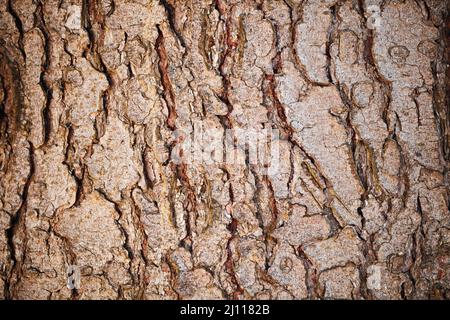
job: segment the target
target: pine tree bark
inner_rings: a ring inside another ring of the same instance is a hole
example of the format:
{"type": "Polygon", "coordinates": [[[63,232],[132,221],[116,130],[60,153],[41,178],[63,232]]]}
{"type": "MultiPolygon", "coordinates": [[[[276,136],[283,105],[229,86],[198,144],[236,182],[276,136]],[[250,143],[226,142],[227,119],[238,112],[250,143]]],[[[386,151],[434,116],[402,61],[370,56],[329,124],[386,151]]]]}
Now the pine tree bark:
{"type": "Polygon", "coordinates": [[[448,2],[435,0],[411,1],[265,0],[160,0],[0,0],[0,299],[201,299],[448,299],[450,295],[450,251],[448,53],[448,2]],[[237,145],[237,162],[227,162],[227,133],[231,133],[232,146],[242,133],[263,128],[278,130],[279,155],[276,173],[270,174],[259,164],[250,163],[249,146],[237,145]],[[173,155],[187,156],[182,140],[194,134],[197,125],[219,137],[219,145],[206,143],[221,156],[220,161],[174,161],[173,155]],[[75,266],[81,275],[79,286],[68,287],[68,266],[75,266]]]}

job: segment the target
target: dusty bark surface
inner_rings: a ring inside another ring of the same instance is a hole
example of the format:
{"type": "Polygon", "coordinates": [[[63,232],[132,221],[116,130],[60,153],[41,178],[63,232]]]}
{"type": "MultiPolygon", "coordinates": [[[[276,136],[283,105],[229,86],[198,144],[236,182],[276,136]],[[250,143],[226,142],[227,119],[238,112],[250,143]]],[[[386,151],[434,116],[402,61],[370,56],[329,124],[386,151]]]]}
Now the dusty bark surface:
{"type": "Polygon", "coordinates": [[[448,84],[448,2],[439,0],[372,1],[342,0],[199,1],[149,0],[0,0],[0,299],[352,299],[450,299],[449,127],[448,84]],[[239,134],[264,128],[277,129],[280,137],[267,143],[279,145],[276,172],[250,161],[249,146],[236,143],[239,134]],[[207,143],[221,157],[212,161],[174,161],[173,155],[186,156],[182,140],[193,134],[196,124],[215,134],[220,143],[207,143]],[[77,266],[82,277],[79,287],[67,287],[67,266],[77,266]],[[238,162],[226,162],[230,140],[238,162]],[[186,136],[173,136],[182,129],[186,136]]]}

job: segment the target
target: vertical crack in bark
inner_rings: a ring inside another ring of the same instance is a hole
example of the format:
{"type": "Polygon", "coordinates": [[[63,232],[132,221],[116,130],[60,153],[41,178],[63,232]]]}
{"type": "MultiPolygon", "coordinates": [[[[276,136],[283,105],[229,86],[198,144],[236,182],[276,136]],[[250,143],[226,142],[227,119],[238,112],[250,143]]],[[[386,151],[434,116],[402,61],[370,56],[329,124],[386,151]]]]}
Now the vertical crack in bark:
{"type": "Polygon", "coordinates": [[[182,47],[186,48],[186,44],[184,39],[181,33],[176,26],[176,15],[174,6],[170,3],[172,1],[163,0],[158,1],[162,4],[165,9],[167,15],[170,28],[177,38],[182,46],[182,47]]]}
{"type": "Polygon", "coordinates": [[[316,299],[319,297],[318,290],[317,276],[317,272],[313,265],[313,264],[303,250],[302,246],[299,246],[296,251],[296,253],[299,258],[302,262],[304,266],[306,273],[306,285],[308,293],[308,299],[316,299]]]}
{"type": "MultiPolygon", "coordinates": [[[[365,33],[364,48],[363,56],[366,63],[367,68],[373,75],[375,79],[381,86],[383,92],[384,98],[384,108],[382,114],[382,119],[391,133],[394,130],[390,124],[388,115],[390,107],[392,100],[392,83],[388,80],[380,73],[376,64],[373,52],[374,30],[365,27],[364,29],[365,33]]],[[[364,15],[364,13],[360,13],[366,27],[367,20],[364,15]]]]}
{"type": "Polygon", "coordinates": [[[158,54],[159,60],[158,66],[164,91],[163,94],[168,110],[168,114],[166,122],[167,126],[172,130],[176,130],[176,124],[175,124],[177,116],[176,109],[175,98],[173,90],[168,71],[169,65],[169,61],[166,50],[164,44],[164,37],[162,32],[159,26],[157,26],[158,34],[155,46],[158,54]]]}
{"type": "Polygon", "coordinates": [[[105,15],[101,13],[97,3],[87,0],[83,0],[81,14],[82,26],[88,35],[89,41],[89,47],[84,50],[83,57],[89,61],[94,69],[104,74],[108,82],[108,87],[102,94],[102,107],[101,114],[95,119],[96,139],[96,144],[97,143],[105,131],[104,127],[108,120],[108,112],[110,104],[116,84],[116,75],[106,66],[101,54],[99,52],[99,48],[103,47],[105,38],[106,26],[105,18],[109,13],[114,11],[115,5],[113,5],[109,12],[105,15]]]}
{"type": "Polygon", "coordinates": [[[186,225],[186,237],[181,241],[184,246],[190,251],[192,250],[192,243],[193,229],[196,223],[197,203],[196,196],[194,190],[191,185],[187,173],[187,165],[183,163],[183,164],[176,165],[175,170],[177,179],[181,182],[182,186],[187,198],[184,204],[184,208],[188,214],[185,219],[186,225]]]}
{"type": "Polygon", "coordinates": [[[338,20],[337,13],[340,7],[336,8],[336,5],[334,5],[330,7],[330,13],[332,21],[327,31],[327,38],[325,52],[326,57],[327,61],[326,67],[326,71],[328,82],[333,85],[333,77],[331,68],[332,58],[330,52],[331,45],[334,43],[334,35],[338,20]]]}
{"type": "MultiPolygon", "coordinates": [[[[52,224],[50,224],[50,229],[48,233],[53,234],[57,237],[62,240],[64,248],[65,257],[67,260],[68,265],[77,265],[77,257],[74,249],[72,244],[71,244],[70,240],[59,233],[54,229],[52,224]]],[[[74,287],[71,291],[70,299],[73,300],[78,300],[80,296],[79,290],[78,289],[74,287]]]]}
{"type": "Polygon", "coordinates": [[[231,233],[231,237],[227,241],[226,249],[227,251],[227,256],[225,264],[226,271],[231,278],[232,283],[235,287],[235,289],[231,296],[231,299],[238,300],[240,296],[244,293],[244,289],[240,285],[237,279],[234,269],[233,254],[232,255],[231,244],[235,238],[238,224],[238,220],[232,217],[232,219],[230,223],[227,227],[231,233]]]}
{"type": "Polygon", "coordinates": [[[238,45],[238,43],[233,40],[231,32],[232,32],[232,21],[230,15],[233,7],[226,5],[220,0],[216,0],[215,5],[217,10],[220,14],[220,19],[225,22],[225,28],[226,34],[224,40],[225,51],[223,55],[222,59],[219,65],[219,73],[222,79],[223,87],[222,93],[220,97],[221,101],[226,105],[228,110],[226,116],[219,116],[222,126],[226,129],[231,129],[233,126],[231,121],[230,116],[233,111],[233,106],[229,99],[230,81],[228,73],[228,60],[238,45]]]}
{"type": "Polygon", "coordinates": [[[13,17],[15,25],[19,33],[18,38],[18,46],[17,48],[21,53],[23,60],[26,61],[26,54],[24,48],[23,41],[24,33],[22,21],[17,13],[14,9],[12,4],[14,0],[8,0],[7,5],[7,10],[12,17],[13,17]]]}
{"type": "Polygon", "coordinates": [[[65,142],[64,159],[62,163],[67,167],[69,173],[74,180],[76,184],[75,200],[70,208],[78,207],[85,196],[84,187],[85,166],[84,163],[81,167],[81,176],[77,175],[74,167],[70,160],[70,153],[74,152],[73,140],[74,138],[74,128],[70,123],[66,129],[67,133],[66,135],[65,142]]]}
{"type": "Polygon", "coordinates": [[[119,204],[111,199],[104,191],[100,189],[95,189],[107,202],[113,203],[114,208],[118,215],[118,218],[113,220],[115,224],[120,231],[124,239],[123,247],[127,253],[129,261],[129,265],[127,270],[131,277],[133,285],[137,283],[138,279],[136,279],[135,275],[132,270],[132,263],[135,256],[132,248],[130,242],[130,237],[126,229],[123,225],[121,221],[123,218],[123,212],[121,209],[119,204]]]}
{"type": "Polygon", "coordinates": [[[3,46],[0,46],[1,54],[0,72],[3,80],[4,96],[3,109],[4,107],[4,122],[6,126],[5,131],[9,139],[5,139],[9,144],[16,140],[16,136],[23,130],[24,110],[23,84],[21,80],[21,75],[18,63],[11,60],[9,52],[3,46]]]}
{"type": "Polygon", "coordinates": [[[28,208],[28,196],[29,190],[35,171],[34,148],[33,143],[28,142],[29,146],[28,153],[28,159],[30,167],[28,175],[25,182],[21,196],[21,204],[18,210],[14,215],[10,217],[10,227],[5,231],[7,240],[8,249],[12,263],[9,273],[5,280],[5,296],[8,300],[13,298],[13,290],[12,286],[18,284],[12,281],[20,281],[20,277],[22,270],[22,264],[26,256],[26,251],[24,246],[22,249],[22,257],[17,257],[17,249],[14,241],[17,231],[24,222],[24,216],[28,208]],[[13,280],[14,275],[15,279],[13,280]]]}
{"type": "MultiPolygon", "coordinates": [[[[443,158],[446,162],[450,161],[450,70],[449,66],[450,58],[450,13],[447,11],[442,23],[439,27],[439,34],[440,38],[437,53],[435,58],[431,65],[432,69],[433,81],[432,93],[433,101],[433,111],[440,139],[439,140],[441,150],[443,158]],[[439,70],[443,74],[439,76],[439,70]]],[[[423,2],[426,6],[426,1],[423,2]]]]}
{"type": "Polygon", "coordinates": [[[48,79],[49,75],[48,75],[51,64],[51,58],[52,44],[50,34],[47,29],[44,16],[43,7],[44,6],[42,2],[39,2],[36,9],[35,18],[35,23],[38,27],[42,33],[44,37],[44,61],[42,67],[42,71],[40,75],[40,79],[39,83],[45,96],[45,105],[42,111],[43,127],[43,131],[44,143],[47,144],[49,140],[51,133],[52,129],[51,116],[51,107],[53,96],[53,90],[51,82],[48,79]]]}
{"type": "Polygon", "coordinates": [[[139,289],[136,295],[138,300],[144,299],[145,295],[145,290],[147,289],[149,280],[147,272],[148,268],[153,264],[149,258],[147,253],[149,245],[149,238],[146,232],[145,226],[143,222],[143,212],[135,202],[133,197],[131,197],[133,204],[133,210],[135,210],[138,216],[133,221],[138,232],[137,237],[140,238],[140,245],[141,247],[139,251],[141,257],[144,264],[144,268],[141,272],[138,283],[139,289]]]}

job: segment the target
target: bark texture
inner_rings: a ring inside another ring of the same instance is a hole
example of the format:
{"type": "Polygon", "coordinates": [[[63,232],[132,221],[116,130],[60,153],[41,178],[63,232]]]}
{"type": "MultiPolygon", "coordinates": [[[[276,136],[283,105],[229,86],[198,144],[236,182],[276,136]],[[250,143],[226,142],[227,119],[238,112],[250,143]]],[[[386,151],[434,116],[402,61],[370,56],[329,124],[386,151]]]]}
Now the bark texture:
{"type": "Polygon", "coordinates": [[[450,299],[449,126],[448,87],[448,2],[439,0],[372,1],[342,0],[256,0],[252,1],[172,0],[0,0],[0,299],[315,299],[319,298],[374,299],[450,299]],[[227,130],[269,128],[280,130],[278,174],[269,175],[250,163],[247,147],[238,147],[241,164],[213,163],[174,163],[170,155],[181,141],[172,138],[176,129],[192,134],[194,121],[217,133],[225,142],[227,130]],[[80,266],[82,286],[71,290],[66,286],[68,265],[80,266]]]}

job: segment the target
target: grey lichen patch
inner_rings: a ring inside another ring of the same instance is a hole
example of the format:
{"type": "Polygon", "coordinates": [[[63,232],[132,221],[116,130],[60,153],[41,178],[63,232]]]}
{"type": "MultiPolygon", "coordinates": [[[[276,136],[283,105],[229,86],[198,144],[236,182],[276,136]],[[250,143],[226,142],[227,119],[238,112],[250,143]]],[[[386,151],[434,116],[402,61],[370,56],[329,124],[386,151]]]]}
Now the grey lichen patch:
{"type": "Polygon", "coordinates": [[[337,236],[311,244],[304,246],[303,250],[305,253],[318,268],[321,271],[340,266],[344,266],[347,262],[351,262],[357,265],[362,263],[365,260],[361,250],[362,243],[354,229],[347,227],[342,230],[337,236]]]}
{"type": "MultiPolygon", "coordinates": [[[[94,192],[89,195],[81,202],[79,207],[65,210],[60,213],[57,217],[54,228],[58,235],[67,241],[74,256],[73,264],[77,265],[81,268],[87,268],[88,272],[85,276],[96,275],[101,278],[108,279],[116,288],[131,281],[130,277],[127,270],[128,262],[127,252],[124,246],[126,240],[123,235],[117,223],[119,218],[119,214],[112,203],[106,200],[98,193],[94,192]]],[[[81,281],[86,281],[82,276],[81,281]]],[[[89,285],[85,290],[89,291],[89,285]]]]}
{"type": "Polygon", "coordinates": [[[95,189],[99,189],[103,191],[114,201],[119,201],[121,197],[121,193],[139,181],[139,174],[137,166],[133,160],[135,159],[128,131],[122,122],[116,118],[110,117],[109,122],[104,134],[98,144],[94,145],[90,159],[86,163],[90,177],[94,181],[93,186],[95,189]]]}

